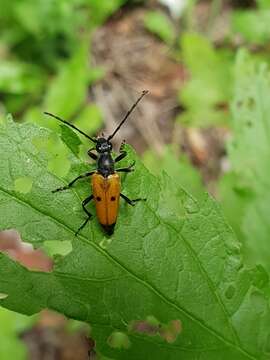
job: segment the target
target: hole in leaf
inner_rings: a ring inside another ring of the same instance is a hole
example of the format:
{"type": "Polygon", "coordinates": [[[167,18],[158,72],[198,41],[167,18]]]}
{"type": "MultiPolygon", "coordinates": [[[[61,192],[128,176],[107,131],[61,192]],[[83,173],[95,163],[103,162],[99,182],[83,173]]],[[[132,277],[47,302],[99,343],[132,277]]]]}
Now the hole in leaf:
{"type": "Polygon", "coordinates": [[[2,300],[8,297],[8,294],[4,293],[0,293],[0,300],[2,300]]]}
{"type": "Polygon", "coordinates": [[[36,137],[32,139],[32,143],[36,148],[39,151],[43,149],[46,149],[48,142],[48,138],[36,137]]]}
{"type": "Polygon", "coordinates": [[[150,336],[154,336],[158,335],[163,338],[166,342],[171,343],[175,341],[177,337],[182,331],[182,324],[180,320],[172,320],[165,324],[160,323],[154,316],[149,316],[144,320],[140,320],[132,321],[129,325],[129,331],[132,331],[149,335],[150,336]]]}
{"type": "Polygon", "coordinates": [[[44,240],[42,249],[43,248],[46,254],[48,254],[48,256],[52,257],[56,255],[66,256],[67,255],[72,251],[72,245],[71,241],[65,240],[67,241],[52,240],[50,241],[45,241],[44,240]]]}
{"type": "Polygon", "coordinates": [[[68,159],[69,152],[68,152],[67,148],[62,142],[56,134],[52,134],[49,138],[46,145],[46,150],[49,155],[50,158],[48,162],[48,170],[52,173],[59,177],[65,177],[67,174],[70,168],[70,162],[68,159]]]}
{"type": "Polygon", "coordinates": [[[173,343],[177,338],[177,336],[181,333],[182,329],[182,324],[180,320],[172,320],[166,325],[162,325],[161,329],[160,330],[160,336],[166,341],[169,343],[173,343]]]}
{"type": "Polygon", "coordinates": [[[55,156],[55,157],[48,161],[48,170],[52,173],[61,178],[66,176],[70,168],[70,163],[66,157],[66,156],[60,153],[55,156]]]}
{"type": "Polygon", "coordinates": [[[24,193],[25,194],[30,192],[32,188],[32,184],[33,182],[32,178],[28,177],[19,177],[21,178],[17,178],[14,182],[14,188],[16,192],[24,193]]]}
{"type": "Polygon", "coordinates": [[[104,249],[105,249],[111,244],[112,240],[112,238],[109,238],[105,237],[100,241],[99,246],[104,249]]]}
{"type": "Polygon", "coordinates": [[[129,330],[132,331],[141,333],[145,333],[149,335],[150,336],[154,336],[158,334],[159,334],[160,325],[161,325],[159,321],[154,317],[153,316],[149,316],[145,319],[147,320],[142,320],[132,321],[129,326],[129,330]]]}
{"type": "Polygon", "coordinates": [[[19,233],[15,230],[5,230],[0,232],[0,251],[7,254],[10,258],[17,261],[23,265],[27,268],[31,270],[37,270],[41,271],[48,272],[52,270],[53,264],[52,260],[40,249],[35,250],[31,244],[23,242],[20,237],[19,233]]]}
{"type": "Polygon", "coordinates": [[[128,349],[131,345],[131,343],[128,336],[124,333],[119,331],[115,331],[108,337],[107,341],[108,345],[113,348],[120,349],[128,349]]]}

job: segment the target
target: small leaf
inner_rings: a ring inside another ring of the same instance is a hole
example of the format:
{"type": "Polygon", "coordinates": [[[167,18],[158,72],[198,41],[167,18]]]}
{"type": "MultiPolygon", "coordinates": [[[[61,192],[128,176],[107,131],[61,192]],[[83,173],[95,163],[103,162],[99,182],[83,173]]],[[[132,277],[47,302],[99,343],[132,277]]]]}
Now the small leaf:
{"type": "Polygon", "coordinates": [[[175,31],[174,27],[172,23],[166,15],[158,11],[153,11],[149,12],[145,15],[144,22],[146,29],[156,35],[166,43],[169,45],[172,45],[174,41],[175,37],[175,31]]]}
{"type": "Polygon", "coordinates": [[[108,17],[113,14],[116,10],[127,2],[127,0],[115,0],[105,1],[95,0],[91,0],[89,3],[90,12],[91,20],[94,25],[98,25],[103,23],[106,19],[108,17]]]}
{"type": "Polygon", "coordinates": [[[89,82],[88,55],[88,47],[83,44],[76,52],[70,60],[62,64],[58,75],[53,80],[46,95],[44,109],[68,119],[80,108],[85,101],[89,82]]]}
{"type": "Polygon", "coordinates": [[[187,33],[182,35],[181,39],[182,57],[184,63],[190,73],[190,78],[181,90],[179,94],[180,101],[186,110],[179,118],[179,121],[194,126],[207,126],[218,123],[223,124],[227,123],[228,114],[226,112],[227,104],[230,99],[232,88],[231,89],[232,79],[232,68],[231,53],[224,51],[219,51],[214,48],[208,39],[198,34],[192,33],[187,33]]]}
{"type": "Polygon", "coordinates": [[[75,156],[78,156],[80,150],[79,148],[82,143],[80,139],[75,132],[71,130],[68,126],[64,125],[61,125],[61,138],[64,143],[68,146],[75,156]]]}
{"type": "Polygon", "coordinates": [[[245,40],[252,43],[259,44],[264,45],[262,44],[267,44],[270,38],[270,30],[269,26],[270,18],[270,10],[268,6],[268,9],[252,11],[238,11],[233,13],[232,22],[232,28],[234,33],[238,34],[240,33],[245,40]]]}
{"type": "Polygon", "coordinates": [[[4,93],[9,93],[15,95],[27,94],[37,92],[39,92],[43,84],[44,78],[40,70],[36,66],[27,64],[19,61],[3,61],[2,59],[0,66],[0,91],[4,93]]]}

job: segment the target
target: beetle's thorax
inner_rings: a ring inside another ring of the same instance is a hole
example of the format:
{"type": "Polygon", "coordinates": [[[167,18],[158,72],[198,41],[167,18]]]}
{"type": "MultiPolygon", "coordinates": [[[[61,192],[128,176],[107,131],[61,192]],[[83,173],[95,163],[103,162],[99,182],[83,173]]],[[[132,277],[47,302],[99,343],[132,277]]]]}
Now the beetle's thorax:
{"type": "Polygon", "coordinates": [[[97,160],[97,172],[101,174],[102,176],[107,177],[112,174],[114,173],[114,161],[111,155],[111,152],[102,152],[104,153],[100,153],[97,160]]]}

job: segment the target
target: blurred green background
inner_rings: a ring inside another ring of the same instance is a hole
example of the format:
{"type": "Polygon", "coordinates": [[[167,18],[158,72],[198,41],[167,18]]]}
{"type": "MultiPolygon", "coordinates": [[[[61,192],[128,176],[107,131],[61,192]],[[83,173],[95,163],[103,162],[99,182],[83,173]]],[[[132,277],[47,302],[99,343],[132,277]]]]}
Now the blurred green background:
{"type": "MultiPolygon", "coordinates": [[[[258,203],[261,207],[261,196],[265,189],[259,181],[245,175],[245,153],[232,148],[233,139],[241,143],[244,130],[241,121],[247,114],[234,110],[248,87],[245,83],[248,73],[252,83],[261,89],[263,78],[257,71],[261,63],[268,64],[270,59],[270,0],[207,1],[185,0],[129,0],[0,0],[0,120],[11,114],[17,122],[33,122],[41,126],[50,128],[64,136],[56,122],[44,116],[43,111],[52,112],[72,122],[92,136],[101,132],[110,133],[144,88],[151,92],[129,120],[115,141],[116,150],[123,138],[133,145],[151,171],[156,174],[164,170],[196,198],[201,199],[206,190],[219,200],[225,216],[242,243],[247,262],[265,265],[258,267],[258,275],[264,282],[268,277],[269,266],[268,235],[260,224],[261,218],[250,228],[251,204],[258,203]]],[[[44,359],[69,359],[84,359],[91,344],[85,343],[83,326],[47,314],[31,319],[0,308],[0,360],[44,359]],[[66,352],[67,343],[73,344],[66,352]],[[79,356],[78,348],[82,349],[79,356]]],[[[50,154],[49,169],[61,176],[65,176],[69,171],[68,151],[58,137],[52,135],[47,144],[36,144],[41,147],[45,147],[50,154]]],[[[87,143],[82,139],[79,156],[86,161],[87,143]]],[[[248,142],[249,157],[256,156],[256,145],[248,142]]],[[[269,96],[266,85],[263,96],[269,96]]],[[[263,162],[259,171],[268,165],[263,162]]],[[[262,212],[270,209],[262,206],[262,212]]],[[[256,133],[251,139],[256,140],[256,133]]]]}

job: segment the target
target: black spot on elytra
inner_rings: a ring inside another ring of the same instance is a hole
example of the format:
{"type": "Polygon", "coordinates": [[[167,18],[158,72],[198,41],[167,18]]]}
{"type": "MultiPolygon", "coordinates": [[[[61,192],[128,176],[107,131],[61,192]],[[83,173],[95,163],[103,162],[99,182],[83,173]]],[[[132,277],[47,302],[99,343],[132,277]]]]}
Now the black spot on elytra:
{"type": "Polygon", "coordinates": [[[116,199],[113,195],[111,198],[111,201],[115,201],[116,199]]]}
{"type": "Polygon", "coordinates": [[[96,199],[97,201],[101,201],[101,197],[97,196],[96,199]]]}

